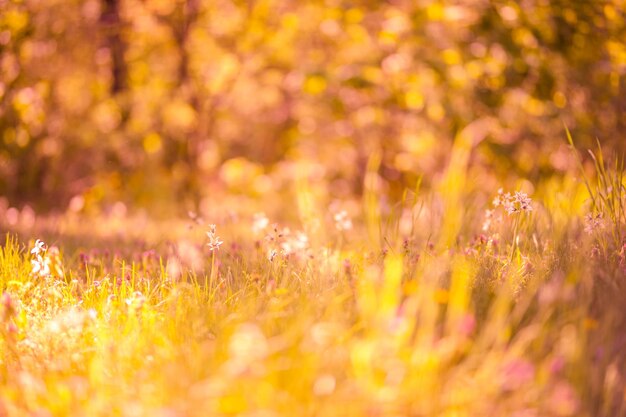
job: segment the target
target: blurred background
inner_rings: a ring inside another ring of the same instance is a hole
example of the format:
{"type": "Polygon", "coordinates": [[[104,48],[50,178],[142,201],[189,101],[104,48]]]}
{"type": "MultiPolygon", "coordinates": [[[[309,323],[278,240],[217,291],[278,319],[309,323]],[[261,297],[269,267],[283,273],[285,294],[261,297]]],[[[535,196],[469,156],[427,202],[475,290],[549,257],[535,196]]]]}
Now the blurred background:
{"type": "Polygon", "coordinates": [[[360,196],[369,155],[380,155],[381,192],[393,198],[422,177],[425,186],[436,180],[447,163],[454,139],[462,132],[472,142],[471,167],[474,181],[486,185],[503,178],[524,178],[530,181],[570,173],[576,168],[566,141],[565,123],[580,148],[595,147],[598,139],[606,153],[623,154],[626,143],[626,25],[624,0],[459,0],[453,1],[419,0],[0,0],[0,192],[3,204],[43,211],[95,211],[108,208],[144,207],[158,215],[201,209],[219,202],[218,195],[241,195],[251,199],[276,199],[300,175],[319,185],[327,201],[360,196]]]}

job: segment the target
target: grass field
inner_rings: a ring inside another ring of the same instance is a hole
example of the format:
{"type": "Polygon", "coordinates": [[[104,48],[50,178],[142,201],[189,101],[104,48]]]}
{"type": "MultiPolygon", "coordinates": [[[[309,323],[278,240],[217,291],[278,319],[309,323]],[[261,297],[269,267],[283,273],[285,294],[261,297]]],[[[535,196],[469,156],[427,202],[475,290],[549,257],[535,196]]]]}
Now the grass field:
{"type": "Polygon", "coordinates": [[[626,417],[626,0],[0,0],[0,417],[626,417]]]}
{"type": "Polygon", "coordinates": [[[505,190],[483,190],[466,178],[463,151],[456,148],[449,167],[433,190],[408,189],[401,203],[385,206],[375,188],[375,157],[365,182],[364,199],[319,207],[311,183],[298,182],[293,203],[283,200],[284,210],[296,213],[296,220],[282,223],[244,204],[237,210],[218,207],[209,218],[191,213],[186,220],[154,221],[119,210],[97,217],[70,213],[55,217],[40,217],[4,207],[2,228],[8,233],[0,251],[0,416],[400,416],[625,416],[626,342],[626,240],[626,194],[620,170],[607,167],[597,154],[596,174],[541,182],[512,184],[505,190]]]}

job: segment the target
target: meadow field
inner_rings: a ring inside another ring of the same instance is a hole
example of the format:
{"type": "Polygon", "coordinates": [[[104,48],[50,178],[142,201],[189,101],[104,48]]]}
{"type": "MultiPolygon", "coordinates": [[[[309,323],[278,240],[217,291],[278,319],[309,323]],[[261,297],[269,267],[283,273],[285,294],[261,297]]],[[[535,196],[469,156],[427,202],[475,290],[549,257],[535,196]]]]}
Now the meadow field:
{"type": "Polygon", "coordinates": [[[403,201],[382,211],[376,189],[366,185],[364,202],[318,208],[311,187],[300,181],[294,204],[280,203],[299,214],[301,221],[287,226],[259,213],[216,209],[210,221],[192,213],[187,221],[158,222],[120,212],[94,218],[70,215],[41,219],[27,212],[4,214],[4,226],[11,229],[0,252],[1,321],[1,415],[66,416],[197,416],[220,415],[271,416],[617,416],[625,413],[626,246],[624,242],[626,197],[622,172],[602,169],[596,186],[573,180],[519,185],[532,188],[531,198],[525,191],[468,193],[460,161],[449,166],[439,191],[408,190],[403,201]]]}
{"type": "Polygon", "coordinates": [[[455,0],[323,0],[0,0],[0,417],[228,417],[626,417],[626,100],[626,5],[623,0],[455,0]]]}

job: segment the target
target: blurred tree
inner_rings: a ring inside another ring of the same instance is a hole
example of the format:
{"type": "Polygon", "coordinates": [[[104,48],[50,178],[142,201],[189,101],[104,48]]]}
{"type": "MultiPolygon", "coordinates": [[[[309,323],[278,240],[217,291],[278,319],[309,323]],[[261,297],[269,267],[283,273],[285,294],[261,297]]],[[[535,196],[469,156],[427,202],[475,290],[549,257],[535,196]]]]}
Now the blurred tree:
{"type": "Polygon", "coordinates": [[[564,121],[582,146],[593,146],[597,136],[607,150],[619,155],[625,151],[626,103],[624,89],[626,70],[625,1],[505,0],[397,0],[385,2],[331,0],[321,1],[271,0],[48,0],[0,0],[0,192],[11,198],[64,206],[74,194],[84,194],[95,202],[124,197],[147,205],[153,198],[191,199],[195,205],[206,192],[206,184],[219,180],[222,162],[242,157],[261,166],[278,183],[290,175],[291,160],[310,161],[333,197],[359,193],[367,160],[374,151],[382,155],[380,174],[397,191],[423,173],[429,179],[444,166],[454,138],[470,125],[474,149],[470,163],[496,175],[516,175],[532,178],[545,173],[561,174],[569,169],[563,130],[564,121]],[[100,24],[100,36],[93,36],[93,26],[100,24]]]}
{"type": "Polygon", "coordinates": [[[114,95],[125,90],[127,86],[127,71],[125,57],[126,45],[122,37],[122,22],[120,18],[120,0],[102,0],[102,10],[100,20],[107,42],[107,48],[110,52],[111,56],[111,69],[112,75],[111,90],[111,94],[114,95]]]}

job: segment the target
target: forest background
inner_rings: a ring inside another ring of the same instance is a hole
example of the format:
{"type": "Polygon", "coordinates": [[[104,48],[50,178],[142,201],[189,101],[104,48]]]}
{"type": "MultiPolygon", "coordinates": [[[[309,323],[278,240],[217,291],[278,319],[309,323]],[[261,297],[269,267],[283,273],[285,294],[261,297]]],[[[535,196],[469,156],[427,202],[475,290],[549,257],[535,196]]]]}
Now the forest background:
{"type": "Polygon", "coordinates": [[[302,175],[320,184],[319,197],[328,202],[360,195],[369,155],[380,155],[380,191],[393,200],[422,177],[424,186],[436,181],[446,165],[455,139],[462,135],[471,143],[470,177],[487,189],[497,189],[497,180],[522,177],[530,181],[568,174],[578,167],[566,143],[565,124],[580,148],[595,148],[597,139],[607,153],[623,154],[625,147],[626,6],[623,0],[525,0],[521,1],[481,0],[300,1],[292,0],[0,0],[0,195],[6,196],[2,204],[41,210],[106,210],[118,203],[149,208],[158,216],[214,205],[216,195],[236,194],[243,198],[269,200],[291,187],[291,178],[302,175]]]}

